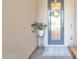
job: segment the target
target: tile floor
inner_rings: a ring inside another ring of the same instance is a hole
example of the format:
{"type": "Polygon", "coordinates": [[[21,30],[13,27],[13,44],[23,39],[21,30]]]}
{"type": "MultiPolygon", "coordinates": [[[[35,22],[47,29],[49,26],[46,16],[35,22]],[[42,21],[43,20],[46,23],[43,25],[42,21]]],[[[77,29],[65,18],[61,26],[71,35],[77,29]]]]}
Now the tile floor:
{"type": "Polygon", "coordinates": [[[33,54],[29,59],[73,59],[73,57],[70,51],[69,53],[68,50],[65,49],[68,47],[62,48],[64,47],[52,47],[54,48],[50,47],[45,47],[47,48],[37,48],[35,52],[33,54]],[[63,52],[59,52],[59,56],[58,57],[58,53],[56,52],[61,51],[63,52]],[[65,52],[65,54],[64,55],[61,53],[65,52]],[[49,50],[49,54],[48,52],[49,50]],[[67,54],[68,52],[68,56],[67,54]],[[53,52],[53,53],[52,54],[52,52],[53,52]]]}

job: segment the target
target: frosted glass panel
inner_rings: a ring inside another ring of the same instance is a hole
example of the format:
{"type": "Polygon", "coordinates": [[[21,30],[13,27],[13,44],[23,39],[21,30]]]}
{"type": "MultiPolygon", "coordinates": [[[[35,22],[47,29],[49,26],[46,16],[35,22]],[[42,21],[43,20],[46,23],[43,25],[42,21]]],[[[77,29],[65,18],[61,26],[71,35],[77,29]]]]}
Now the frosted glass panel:
{"type": "Polygon", "coordinates": [[[48,0],[48,44],[51,45],[63,45],[64,43],[64,0],[48,0]]]}
{"type": "Polygon", "coordinates": [[[60,38],[60,32],[61,28],[59,27],[61,27],[60,20],[60,16],[58,17],[51,16],[51,35],[53,36],[51,36],[53,40],[59,40],[60,38]]]}
{"type": "Polygon", "coordinates": [[[60,40],[61,39],[61,35],[59,34],[61,34],[60,29],[61,31],[61,20],[60,22],[61,18],[60,13],[61,4],[60,3],[56,4],[60,6],[56,6],[55,4],[51,3],[51,36],[52,40],[60,40]],[[55,7],[54,8],[54,6],[55,6],[55,7]]]}

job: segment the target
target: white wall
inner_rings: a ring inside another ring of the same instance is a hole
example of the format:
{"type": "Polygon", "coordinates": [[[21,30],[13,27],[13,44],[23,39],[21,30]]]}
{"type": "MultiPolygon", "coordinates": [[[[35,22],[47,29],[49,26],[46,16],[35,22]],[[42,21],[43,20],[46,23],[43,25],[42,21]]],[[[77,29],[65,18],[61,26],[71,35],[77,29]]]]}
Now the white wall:
{"type": "MultiPolygon", "coordinates": [[[[37,3],[38,1],[37,6],[38,6],[37,11],[38,12],[37,15],[37,20],[38,22],[42,22],[48,24],[48,19],[47,21],[48,16],[47,12],[48,8],[48,5],[47,0],[38,0],[37,3]]],[[[48,38],[48,30],[46,30],[45,37],[44,45],[47,46],[48,44],[48,40],[47,42],[48,38]]]]}
{"type": "Polygon", "coordinates": [[[77,24],[73,21],[77,20],[75,18],[75,11],[76,13],[75,8],[75,2],[74,1],[76,0],[65,0],[64,3],[65,1],[64,6],[64,11],[65,15],[64,13],[65,18],[64,16],[65,22],[65,45],[70,46],[72,46],[73,45],[75,40],[76,40],[75,33],[74,35],[75,29],[73,28],[77,27],[74,25],[77,24]],[[71,38],[72,36],[72,40],[71,38]],[[72,26],[71,27],[71,25],[72,25],[72,26]]]}
{"type": "Polygon", "coordinates": [[[36,8],[37,10],[36,6],[37,2],[36,4],[36,0],[3,0],[3,21],[2,19],[3,23],[2,21],[3,25],[3,31],[2,36],[3,34],[3,40],[2,38],[3,42],[3,48],[2,46],[3,50],[3,59],[28,59],[28,58],[33,51],[37,46],[37,41],[36,36],[33,32],[32,34],[32,29],[30,25],[36,20],[36,12],[37,12],[36,8]]]}
{"type": "MultiPolygon", "coordinates": [[[[75,2],[74,1],[76,0],[64,0],[64,25],[65,31],[64,36],[65,44],[63,45],[70,46],[74,44],[74,40],[76,44],[76,29],[73,28],[76,28],[76,24],[75,26],[76,22],[76,18],[74,13],[76,12],[75,7],[75,2]],[[71,26],[72,23],[72,28],[71,26]],[[72,41],[71,39],[72,36],[72,41]],[[74,23],[74,21],[75,21],[75,22],[74,23]],[[75,34],[74,35],[74,33],[75,33],[75,34]]],[[[48,0],[38,0],[38,21],[43,22],[47,24],[48,24],[47,20],[48,21],[47,15],[48,16],[47,14],[48,10],[47,12],[48,6],[48,0]]],[[[47,32],[48,28],[46,31],[47,33],[45,35],[45,46],[49,45],[48,44],[48,30],[47,32]]]]}
{"type": "Polygon", "coordinates": [[[75,9],[74,16],[75,16],[74,19],[74,45],[77,46],[77,0],[74,1],[75,4],[74,9],[75,9]]]}

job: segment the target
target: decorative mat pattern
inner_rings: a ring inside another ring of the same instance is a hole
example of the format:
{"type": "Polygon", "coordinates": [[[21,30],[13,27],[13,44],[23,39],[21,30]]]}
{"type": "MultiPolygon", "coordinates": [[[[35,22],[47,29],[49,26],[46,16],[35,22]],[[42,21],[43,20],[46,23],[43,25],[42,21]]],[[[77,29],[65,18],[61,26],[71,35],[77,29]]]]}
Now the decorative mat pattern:
{"type": "Polygon", "coordinates": [[[71,56],[71,54],[68,48],[64,46],[54,46],[52,47],[46,47],[42,56],[71,56]]]}

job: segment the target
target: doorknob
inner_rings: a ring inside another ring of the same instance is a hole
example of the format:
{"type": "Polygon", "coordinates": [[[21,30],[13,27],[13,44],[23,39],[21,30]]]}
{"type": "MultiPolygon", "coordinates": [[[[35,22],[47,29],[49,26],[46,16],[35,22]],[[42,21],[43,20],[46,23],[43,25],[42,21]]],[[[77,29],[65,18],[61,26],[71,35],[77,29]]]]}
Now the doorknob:
{"type": "Polygon", "coordinates": [[[72,27],[72,24],[70,24],[70,27],[72,27]]]}
{"type": "Polygon", "coordinates": [[[72,40],[72,35],[70,39],[72,40]]]}

